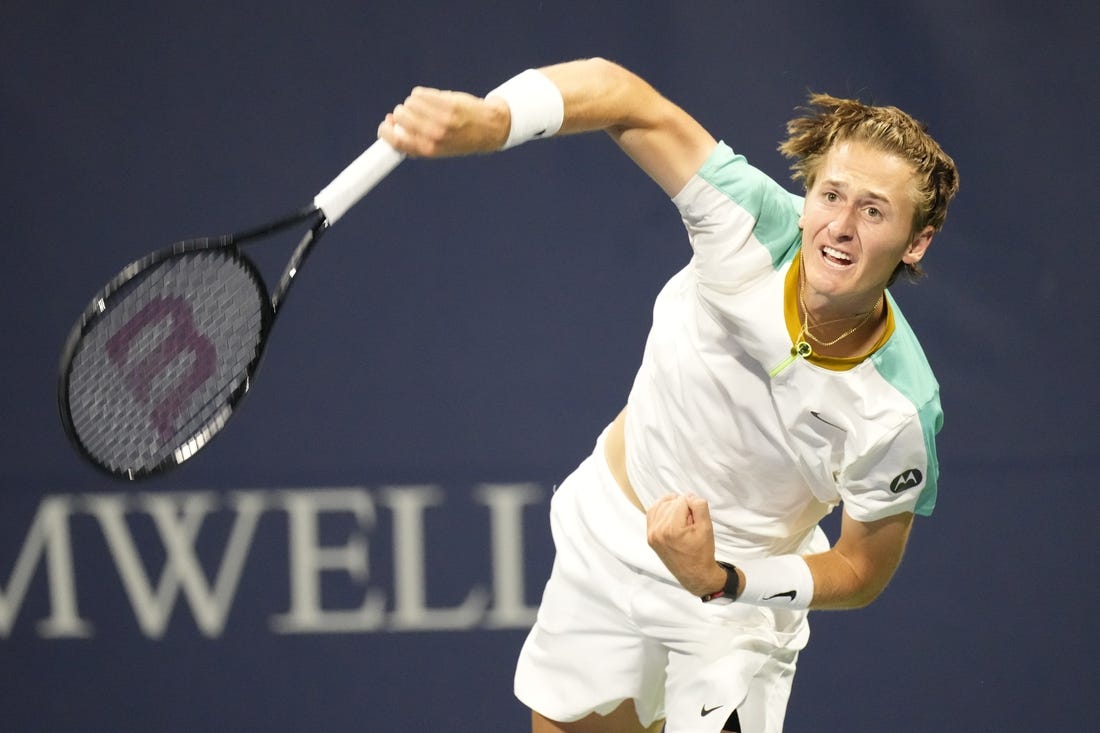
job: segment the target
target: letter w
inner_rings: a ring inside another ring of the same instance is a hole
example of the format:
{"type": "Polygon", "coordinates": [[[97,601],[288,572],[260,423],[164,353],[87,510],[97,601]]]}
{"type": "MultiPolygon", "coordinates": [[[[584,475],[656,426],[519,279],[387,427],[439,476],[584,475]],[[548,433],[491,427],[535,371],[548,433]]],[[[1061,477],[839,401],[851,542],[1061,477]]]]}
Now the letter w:
{"type": "Polygon", "coordinates": [[[214,493],[203,492],[168,495],[142,493],[129,502],[123,495],[95,495],[87,497],[88,510],[100,524],[141,630],[149,638],[162,638],[181,589],[186,597],[198,628],[208,637],[218,637],[223,630],[264,503],[259,492],[239,492],[231,495],[235,518],[212,588],[196,556],[195,543],[206,516],[218,506],[214,493]],[[125,517],[129,504],[151,516],[163,545],[166,558],[155,590],[146,572],[125,517]]]}

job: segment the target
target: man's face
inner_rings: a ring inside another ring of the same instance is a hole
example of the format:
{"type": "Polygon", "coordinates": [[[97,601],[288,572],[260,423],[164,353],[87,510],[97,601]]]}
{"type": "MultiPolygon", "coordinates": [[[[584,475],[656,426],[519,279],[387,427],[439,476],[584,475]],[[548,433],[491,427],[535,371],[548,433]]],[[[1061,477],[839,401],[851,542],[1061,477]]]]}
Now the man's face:
{"type": "Polygon", "coordinates": [[[931,226],[913,233],[915,183],[912,168],[904,159],[858,141],[843,141],[834,146],[823,160],[807,196],[799,225],[803,231],[803,259],[808,297],[826,296],[830,307],[850,313],[871,308],[899,262],[914,263],[922,258],[934,231],[931,226]]]}

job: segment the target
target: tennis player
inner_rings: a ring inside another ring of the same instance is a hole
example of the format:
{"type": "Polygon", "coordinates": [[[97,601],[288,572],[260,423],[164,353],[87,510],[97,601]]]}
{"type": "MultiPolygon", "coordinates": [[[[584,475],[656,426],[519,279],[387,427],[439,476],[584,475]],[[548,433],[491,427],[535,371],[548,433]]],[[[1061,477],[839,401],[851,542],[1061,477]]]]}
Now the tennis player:
{"type": "Polygon", "coordinates": [[[379,136],[410,156],[435,157],[490,152],[551,135],[603,130],[670,196],[687,229],[692,257],[656,297],[651,331],[626,407],[599,436],[592,454],[558,487],[550,513],[556,556],[536,621],[519,657],[514,692],[532,710],[533,732],[568,731],[780,732],[799,653],[808,640],[807,610],[864,607],[882,592],[900,562],[915,514],[929,515],[935,503],[938,469],[934,440],[942,421],[937,384],[915,336],[886,288],[904,271],[915,277],[958,185],[954,163],[914,119],[896,109],[819,95],[788,126],[789,138],[780,145],[806,195],[790,194],[634,74],[606,60],[589,59],[523,72],[484,97],[418,87],[380,124],[379,136]],[[831,547],[817,523],[839,504],[843,508],[840,535],[831,547]]]}

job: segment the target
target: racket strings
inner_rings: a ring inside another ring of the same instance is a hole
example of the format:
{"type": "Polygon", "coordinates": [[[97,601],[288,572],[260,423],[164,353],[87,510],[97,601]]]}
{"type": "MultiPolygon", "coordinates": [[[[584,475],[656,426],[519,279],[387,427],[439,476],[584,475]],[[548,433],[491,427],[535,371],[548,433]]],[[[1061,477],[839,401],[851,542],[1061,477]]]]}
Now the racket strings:
{"type": "Polygon", "coordinates": [[[131,280],[97,304],[98,314],[84,333],[73,358],[68,384],[69,404],[73,429],[85,450],[102,465],[118,473],[143,474],[169,461],[179,462],[198,449],[225,423],[233,404],[247,388],[250,370],[258,356],[266,320],[267,296],[251,270],[229,250],[195,250],[172,257],[131,280]]]}

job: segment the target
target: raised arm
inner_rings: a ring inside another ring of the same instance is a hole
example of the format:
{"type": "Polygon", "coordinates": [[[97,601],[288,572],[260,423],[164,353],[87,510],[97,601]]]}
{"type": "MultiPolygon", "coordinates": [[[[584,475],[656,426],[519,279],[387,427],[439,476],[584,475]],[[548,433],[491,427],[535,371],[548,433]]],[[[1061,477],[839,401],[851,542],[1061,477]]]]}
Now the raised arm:
{"type": "MultiPolygon", "coordinates": [[[[559,64],[539,69],[560,92],[565,107],[560,134],[572,134],[600,130],[606,131],[639,166],[670,196],[678,192],[704,161],[717,141],[696,121],[635,74],[614,63],[596,58],[559,64]]],[[[418,87],[381,124],[377,134],[399,150],[415,157],[442,157],[499,151],[508,137],[512,116],[508,103],[498,97],[481,98],[467,93],[418,87]]]]}

